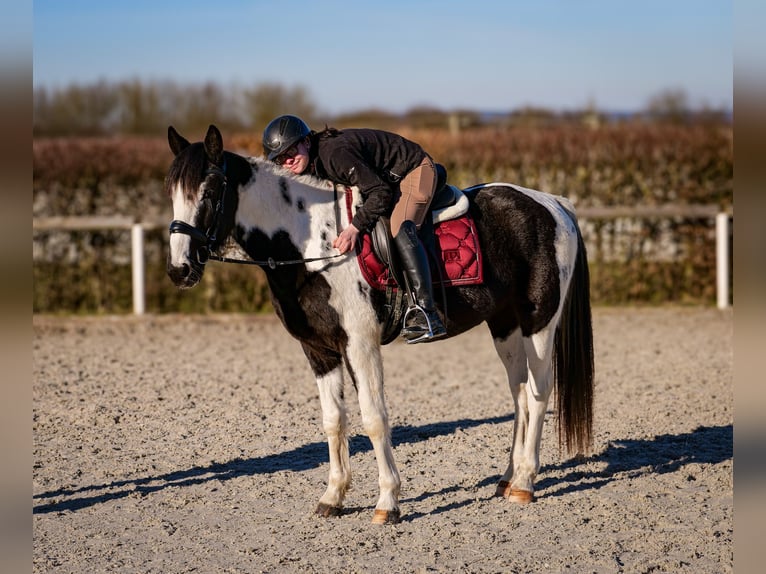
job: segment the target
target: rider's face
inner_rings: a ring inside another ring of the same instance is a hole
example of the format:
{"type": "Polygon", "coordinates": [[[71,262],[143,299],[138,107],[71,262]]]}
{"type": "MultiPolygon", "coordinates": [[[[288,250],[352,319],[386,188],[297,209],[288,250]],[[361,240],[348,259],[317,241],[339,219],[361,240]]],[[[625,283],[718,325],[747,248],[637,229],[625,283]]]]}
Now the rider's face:
{"type": "Polygon", "coordinates": [[[309,162],[309,142],[305,139],[290,148],[276,159],[276,163],[281,165],[295,174],[301,174],[308,168],[309,162]]]}

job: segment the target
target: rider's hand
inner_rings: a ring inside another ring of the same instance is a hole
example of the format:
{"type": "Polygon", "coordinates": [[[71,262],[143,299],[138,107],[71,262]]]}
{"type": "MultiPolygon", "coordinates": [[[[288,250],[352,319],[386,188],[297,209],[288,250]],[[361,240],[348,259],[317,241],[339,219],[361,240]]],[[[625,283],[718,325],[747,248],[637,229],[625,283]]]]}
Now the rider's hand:
{"type": "Polygon", "coordinates": [[[359,236],[359,231],[353,224],[349,224],[333,242],[333,247],[337,248],[341,254],[345,253],[354,248],[359,236]]]}

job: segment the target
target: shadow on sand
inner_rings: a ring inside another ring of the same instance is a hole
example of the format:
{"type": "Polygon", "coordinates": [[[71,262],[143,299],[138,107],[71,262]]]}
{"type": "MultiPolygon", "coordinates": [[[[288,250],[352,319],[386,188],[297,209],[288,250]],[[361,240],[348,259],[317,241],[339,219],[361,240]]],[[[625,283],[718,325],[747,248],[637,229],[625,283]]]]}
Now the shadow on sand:
{"type": "MultiPolygon", "coordinates": [[[[624,440],[611,442],[601,453],[583,460],[570,460],[541,468],[541,479],[537,484],[537,492],[549,496],[560,496],[572,492],[598,488],[627,474],[637,474],[674,472],[691,463],[714,464],[733,458],[733,426],[728,426],[700,427],[691,432],[677,435],[662,435],[646,440],[624,440]],[[584,469],[594,463],[607,463],[603,470],[591,471],[584,469]],[[544,477],[547,472],[564,470],[564,476],[544,477]]],[[[299,472],[317,468],[327,462],[327,446],[324,441],[310,443],[290,450],[262,457],[245,459],[239,458],[159,475],[112,482],[73,489],[59,489],[36,494],[34,498],[33,514],[75,511],[137,493],[145,495],[171,487],[181,487],[204,483],[212,480],[225,481],[237,477],[288,471],[299,472]]],[[[430,438],[452,434],[458,430],[513,421],[512,415],[480,419],[467,419],[416,426],[400,426],[392,429],[393,446],[426,440],[430,438]]],[[[350,438],[350,455],[371,451],[371,445],[366,437],[354,436],[350,438]]],[[[428,492],[408,500],[416,501],[465,488],[453,485],[437,492],[428,492]]],[[[476,496],[467,496],[465,501],[454,503],[435,512],[443,512],[471,503],[476,496]]],[[[500,476],[491,476],[481,481],[476,487],[485,487],[495,483],[500,476]]],[[[404,520],[413,520],[418,515],[407,515],[404,520]]]]}

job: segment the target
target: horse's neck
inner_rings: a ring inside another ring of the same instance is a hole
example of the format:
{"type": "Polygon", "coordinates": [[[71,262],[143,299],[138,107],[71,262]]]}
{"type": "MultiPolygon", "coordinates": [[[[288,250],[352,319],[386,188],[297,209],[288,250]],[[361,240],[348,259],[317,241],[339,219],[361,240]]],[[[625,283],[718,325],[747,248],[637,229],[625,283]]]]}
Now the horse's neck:
{"type": "Polygon", "coordinates": [[[335,234],[337,227],[344,227],[348,222],[343,194],[334,194],[333,183],[308,176],[293,176],[262,158],[249,159],[252,165],[253,178],[241,187],[236,222],[246,230],[258,230],[271,237],[279,232],[288,234],[295,245],[306,257],[315,256],[314,252],[321,249],[320,243],[335,234]],[[336,199],[340,203],[336,208],[336,199]]]}

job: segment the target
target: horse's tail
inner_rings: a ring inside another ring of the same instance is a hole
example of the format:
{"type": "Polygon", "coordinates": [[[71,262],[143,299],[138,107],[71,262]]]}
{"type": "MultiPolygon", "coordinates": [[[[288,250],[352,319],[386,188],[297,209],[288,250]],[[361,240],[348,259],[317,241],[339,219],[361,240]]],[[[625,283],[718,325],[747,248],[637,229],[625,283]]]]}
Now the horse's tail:
{"type": "Polygon", "coordinates": [[[573,213],[572,218],[576,228],[578,245],[574,269],[559,324],[556,330],[554,348],[554,374],[556,385],[559,438],[559,444],[566,447],[567,452],[583,454],[588,452],[592,443],[594,369],[594,355],[590,298],[589,271],[586,251],[582,235],[573,213]]]}

